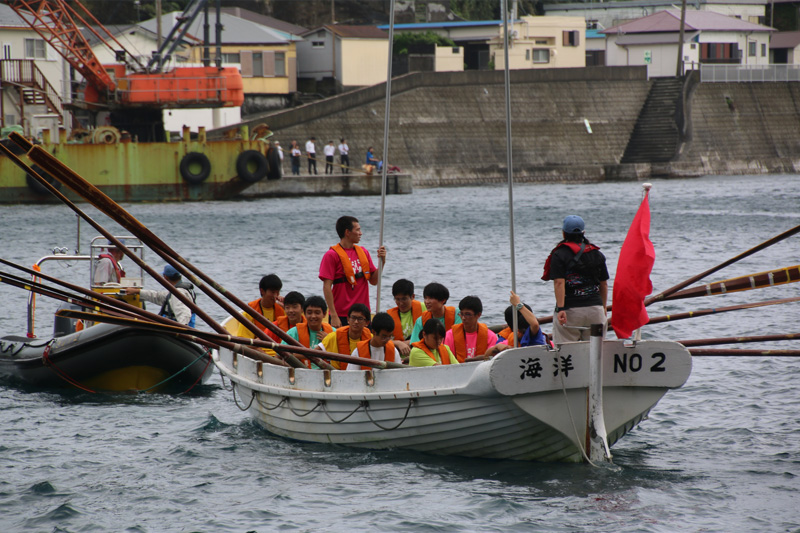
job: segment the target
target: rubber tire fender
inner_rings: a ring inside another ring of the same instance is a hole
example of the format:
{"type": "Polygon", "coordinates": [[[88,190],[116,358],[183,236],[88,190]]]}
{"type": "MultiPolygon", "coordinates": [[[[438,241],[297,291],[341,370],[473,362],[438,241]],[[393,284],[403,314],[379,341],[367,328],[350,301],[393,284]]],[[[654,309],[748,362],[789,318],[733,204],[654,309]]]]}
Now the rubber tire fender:
{"type": "Polygon", "coordinates": [[[281,170],[281,164],[280,155],[278,150],[275,146],[271,146],[267,154],[267,160],[269,164],[269,170],[266,177],[270,180],[276,180],[280,179],[282,175],[281,170]]]}
{"type": "Polygon", "coordinates": [[[256,183],[265,177],[269,169],[267,159],[259,150],[245,150],[237,156],[236,165],[236,170],[239,178],[248,183],[256,183]],[[251,171],[248,164],[255,162],[255,170],[251,171]]]}
{"type": "Polygon", "coordinates": [[[211,164],[209,159],[204,153],[196,152],[189,152],[181,160],[179,169],[181,177],[188,183],[193,185],[200,184],[208,178],[211,172],[211,164]],[[192,172],[191,166],[200,164],[200,171],[196,173],[192,172]]]}
{"type": "MultiPolygon", "coordinates": [[[[26,175],[26,182],[29,188],[35,193],[39,195],[49,195],[50,191],[28,172],[26,175]]],[[[60,190],[62,184],[39,166],[35,164],[30,168],[41,176],[58,190],[60,190]]]]}

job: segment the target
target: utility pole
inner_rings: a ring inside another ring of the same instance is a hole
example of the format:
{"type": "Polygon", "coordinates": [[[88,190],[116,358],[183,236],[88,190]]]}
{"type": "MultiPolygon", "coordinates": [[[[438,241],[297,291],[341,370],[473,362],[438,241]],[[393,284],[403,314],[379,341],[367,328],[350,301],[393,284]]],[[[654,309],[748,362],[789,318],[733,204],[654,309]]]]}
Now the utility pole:
{"type": "Polygon", "coordinates": [[[681,13],[680,29],[679,33],[678,50],[676,73],[676,77],[678,78],[682,75],[683,57],[684,27],[685,25],[686,0],[682,0],[681,13]]]}

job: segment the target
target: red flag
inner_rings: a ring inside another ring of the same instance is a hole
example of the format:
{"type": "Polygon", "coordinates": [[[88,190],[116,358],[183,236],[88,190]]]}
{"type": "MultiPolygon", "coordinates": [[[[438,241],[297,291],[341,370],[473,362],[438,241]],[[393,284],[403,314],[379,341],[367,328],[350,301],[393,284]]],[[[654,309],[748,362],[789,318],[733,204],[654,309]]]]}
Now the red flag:
{"type": "Polygon", "coordinates": [[[632,332],[648,322],[649,318],[644,305],[644,298],[653,292],[650,277],[655,258],[655,250],[649,238],[650,221],[649,196],[647,192],[635,216],[620,252],[613,288],[611,326],[619,339],[629,338],[632,332]]]}

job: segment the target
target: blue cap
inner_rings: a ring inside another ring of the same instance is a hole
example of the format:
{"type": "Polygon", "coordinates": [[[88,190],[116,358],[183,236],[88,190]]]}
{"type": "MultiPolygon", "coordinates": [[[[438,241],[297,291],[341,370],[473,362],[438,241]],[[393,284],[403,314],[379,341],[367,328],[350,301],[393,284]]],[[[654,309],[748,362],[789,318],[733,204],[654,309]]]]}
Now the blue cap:
{"type": "Polygon", "coordinates": [[[564,219],[562,227],[563,232],[569,234],[583,233],[585,227],[584,220],[580,216],[576,215],[569,215],[564,219]]]}
{"type": "Polygon", "coordinates": [[[167,278],[175,278],[176,276],[180,276],[180,273],[172,266],[168,264],[164,267],[162,275],[167,278]]]}

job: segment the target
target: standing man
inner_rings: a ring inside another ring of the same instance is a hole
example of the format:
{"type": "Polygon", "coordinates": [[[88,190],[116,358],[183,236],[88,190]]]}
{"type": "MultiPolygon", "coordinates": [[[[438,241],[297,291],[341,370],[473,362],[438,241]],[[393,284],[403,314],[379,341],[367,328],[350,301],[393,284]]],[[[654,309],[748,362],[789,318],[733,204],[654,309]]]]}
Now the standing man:
{"type": "Polygon", "coordinates": [[[338,150],[340,155],[340,163],[342,166],[342,174],[349,174],[349,164],[350,166],[349,157],[349,147],[347,143],[345,138],[341,138],[338,146],[338,150]]]}
{"type": "Polygon", "coordinates": [[[584,235],[585,224],[582,218],[576,215],[569,215],[564,219],[562,227],[563,240],[552,250],[545,264],[542,280],[553,280],[556,303],[553,332],[553,339],[556,344],[585,340],[589,340],[589,326],[596,323],[606,325],[607,288],[608,273],[604,256],[595,245],[589,242],[584,235]],[[574,329],[575,326],[587,329],[574,329]]]}
{"type": "Polygon", "coordinates": [[[334,158],[336,149],[335,148],[333,140],[330,140],[328,144],[324,148],[324,154],[326,159],[325,174],[334,174],[334,158]]]}
{"type": "MultiPolygon", "coordinates": [[[[331,247],[324,255],[320,264],[319,277],[323,282],[323,292],[328,308],[331,326],[338,328],[348,323],[346,314],[355,303],[363,303],[369,311],[369,284],[377,286],[378,278],[374,274],[377,270],[372,261],[369,252],[358,244],[362,236],[361,226],[356,218],[351,216],[343,216],[336,221],[336,230],[340,239],[339,243],[331,247]]],[[[386,248],[382,246],[377,251],[378,258],[385,261],[386,255],[386,248]]]]}
{"type": "Polygon", "coordinates": [[[315,137],[312,136],[307,142],[305,146],[306,150],[306,154],[308,158],[308,173],[312,175],[312,166],[313,168],[313,174],[317,174],[316,158],[315,137]]]}
{"type": "Polygon", "coordinates": [[[116,247],[109,241],[108,244],[110,245],[105,253],[99,254],[93,277],[93,285],[97,286],[101,286],[107,283],[120,283],[125,274],[124,270],[120,267],[119,262],[124,256],[124,252],[120,249],[116,247]]]}

